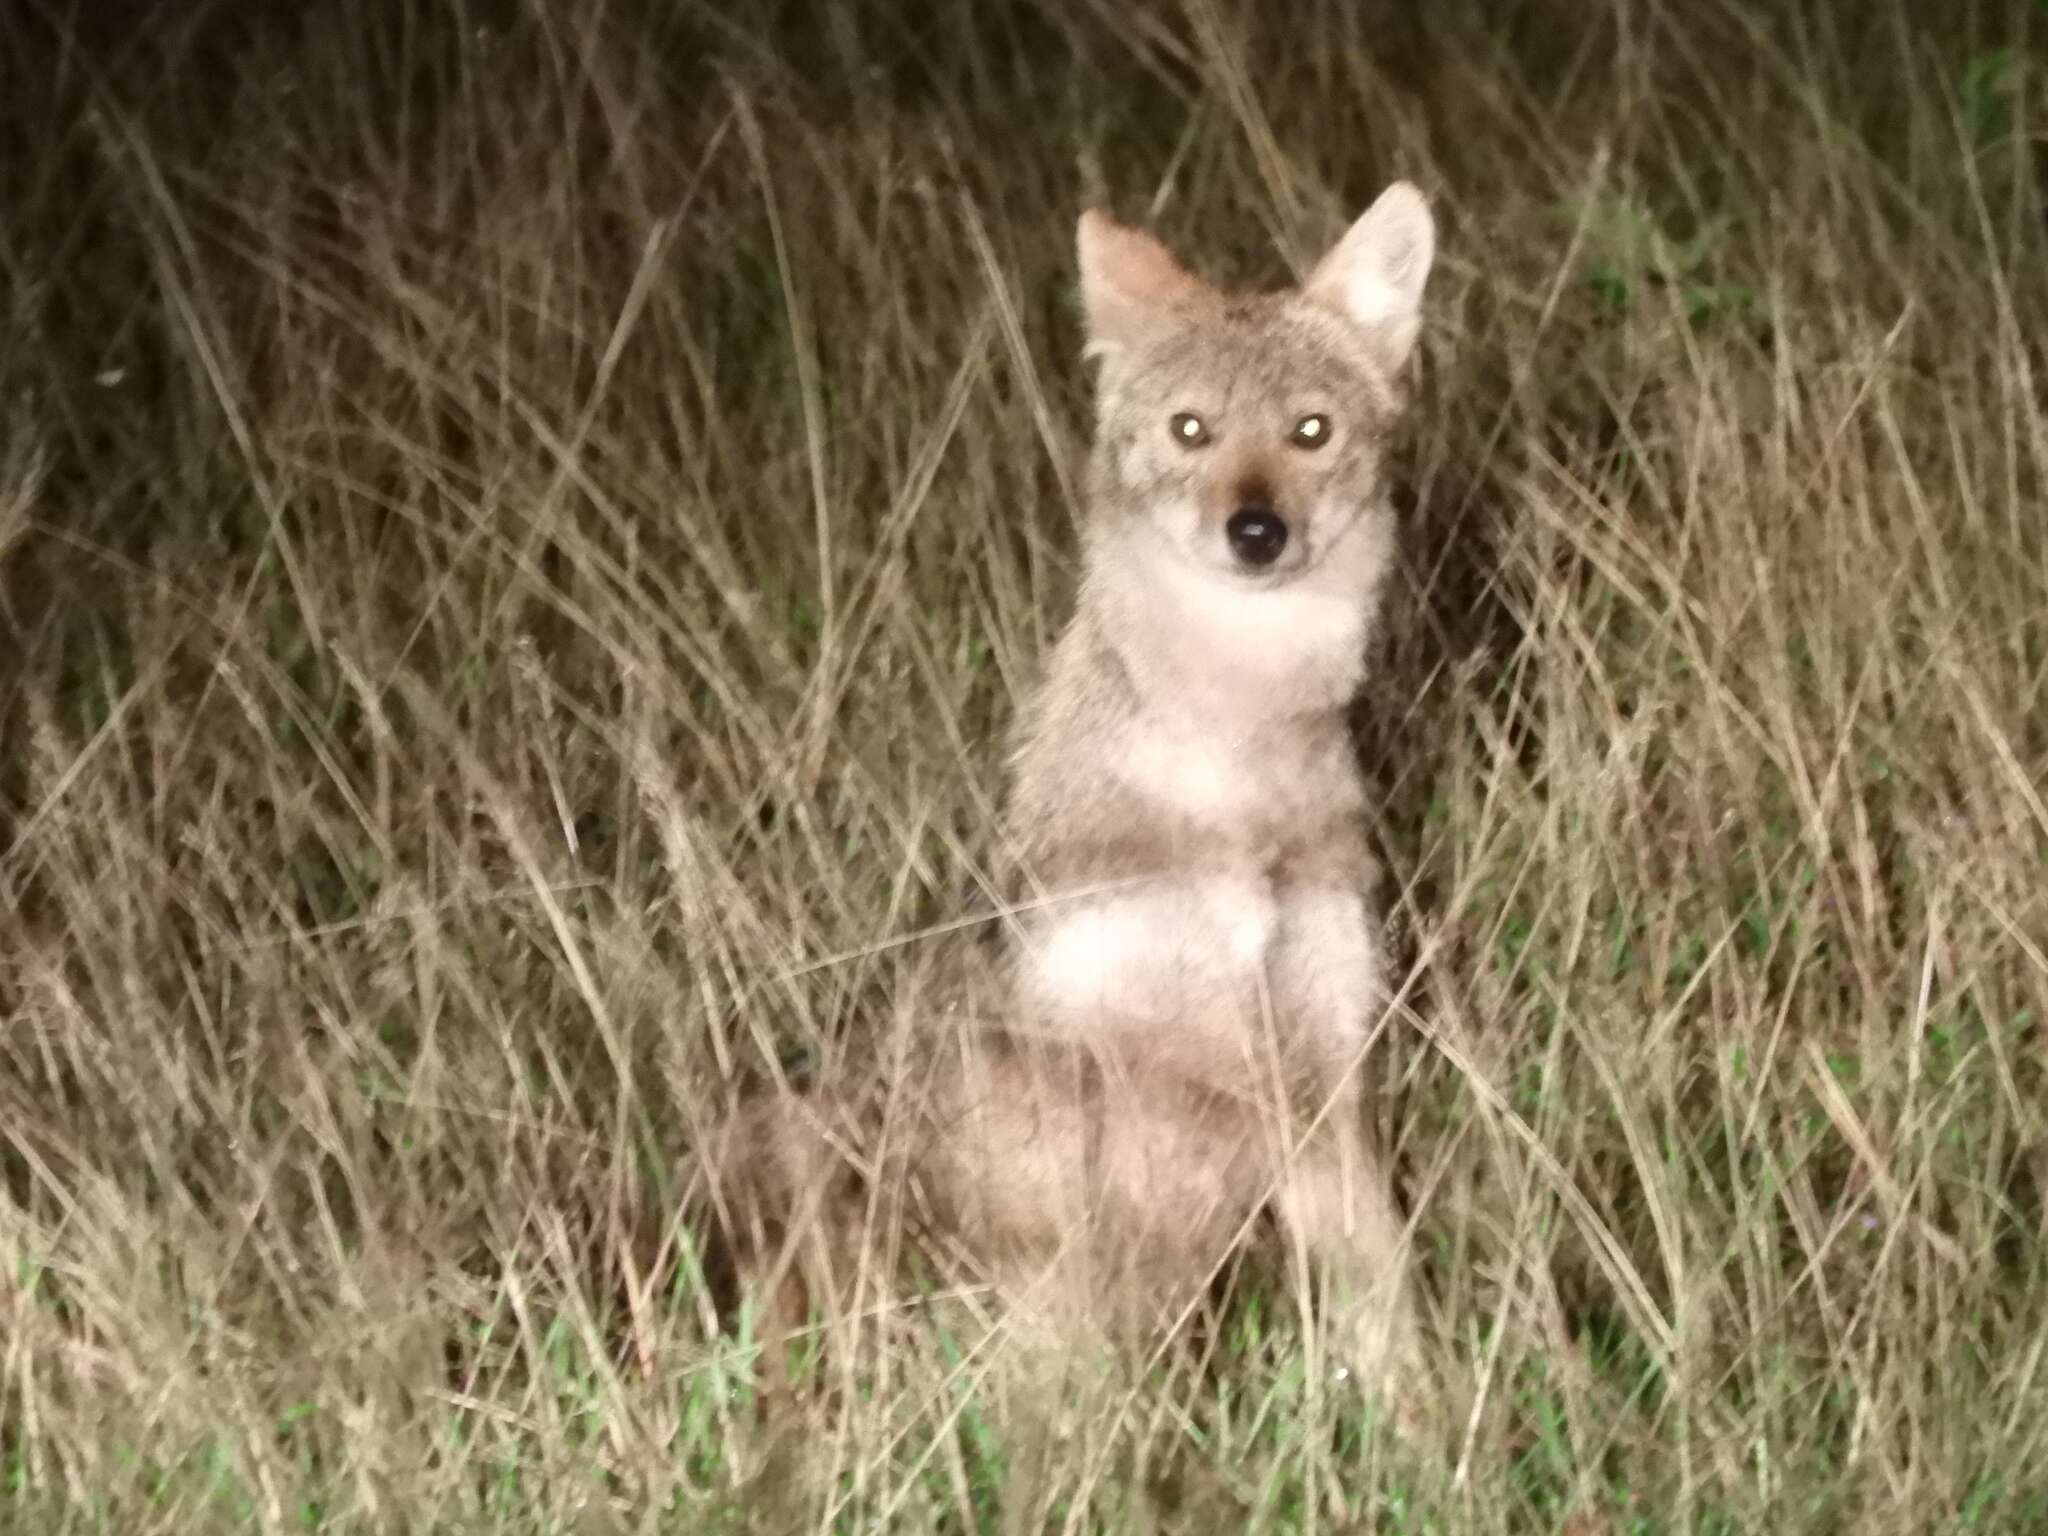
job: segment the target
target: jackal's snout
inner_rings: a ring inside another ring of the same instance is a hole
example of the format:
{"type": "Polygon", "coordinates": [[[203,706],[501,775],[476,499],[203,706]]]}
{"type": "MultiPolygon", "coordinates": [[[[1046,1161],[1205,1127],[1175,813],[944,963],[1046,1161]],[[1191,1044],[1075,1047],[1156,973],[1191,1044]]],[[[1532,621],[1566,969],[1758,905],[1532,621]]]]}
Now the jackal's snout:
{"type": "Polygon", "coordinates": [[[1296,527],[1287,510],[1292,500],[1283,480],[1271,475],[1271,465],[1257,458],[1243,459],[1219,476],[1209,495],[1211,529],[1219,529],[1231,563],[1241,572],[1262,572],[1272,569],[1292,547],[1299,557],[1302,529],[1296,527]]]}
{"type": "Polygon", "coordinates": [[[1289,530],[1285,519],[1270,505],[1262,501],[1247,501],[1230,516],[1225,525],[1225,534],[1233,555],[1242,566],[1253,569],[1267,568],[1280,557],[1288,542],[1289,530]]]}

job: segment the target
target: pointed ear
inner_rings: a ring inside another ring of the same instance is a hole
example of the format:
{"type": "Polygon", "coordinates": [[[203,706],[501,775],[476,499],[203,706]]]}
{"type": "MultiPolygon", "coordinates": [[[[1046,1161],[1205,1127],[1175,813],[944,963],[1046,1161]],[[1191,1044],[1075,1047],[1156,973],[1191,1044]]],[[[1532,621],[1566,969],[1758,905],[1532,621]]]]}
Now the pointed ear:
{"type": "Polygon", "coordinates": [[[1123,225],[1100,209],[1089,209],[1080,216],[1077,233],[1080,285],[1090,356],[1130,347],[1158,329],[1174,309],[1204,291],[1202,283],[1184,269],[1166,248],[1149,234],[1123,225]]]}
{"type": "Polygon", "coordinates": [[[1372,335],[1384,364],[1396,371],[1406,362],[1420,326],[1420,299],[1434,256],[1434,223],[1422,193],[1409,182],[1395,182],[1384,191],[1317,266],[1303,289],[1309,297],[1337,309],[1372,335]]]}

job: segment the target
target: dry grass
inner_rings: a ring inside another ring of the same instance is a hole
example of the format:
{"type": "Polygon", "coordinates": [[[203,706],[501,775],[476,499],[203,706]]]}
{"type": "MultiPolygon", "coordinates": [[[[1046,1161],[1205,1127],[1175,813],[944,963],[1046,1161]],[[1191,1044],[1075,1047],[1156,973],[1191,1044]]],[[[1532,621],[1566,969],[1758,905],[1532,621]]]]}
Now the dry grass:
{"type": "Polygon", "coordinates": [[[34,3],[0,25],[0,1525],[17,1530],[1209,1530],[1570,1531],[2039,1530],[2048,1520],[2043,1021],[2048,1012],[2048,459],[2042,6],[1764,5],[1135,6],[814,7],[432,6],[394,2],[378,18],[252,29],[231,7],[168,8],[62,47],[69,9],[34,3]],[[1070,300],[1071,216],[1090,195],[1155,224],[1219,276],[1276,281],[1396,173],[1424,181],[1446,226],[1413,435],[1409,572],[1363,727],[1413,963],[1400,1024],[1378,1060],[1449,1363],[1476,1385],[1474,1415],[1433,1446],[1392,1446],[1305,1385],[1303,1335],[1281,1295],[1240,1297],[1208,1366],[1170,1359],[1085,1405],[1051,1504],[1022,1508],[1016,1361],[975,1297],[928,1309],[869,1273],[860,1340],[819,1360],[814,1393],[762,1405],[745,1322],[721,1315],[702,1263],[735,1103],[795,1071],[876,1081],[971,940],[1004,724],[1067,600],[1085,391],[1070,300]]]}

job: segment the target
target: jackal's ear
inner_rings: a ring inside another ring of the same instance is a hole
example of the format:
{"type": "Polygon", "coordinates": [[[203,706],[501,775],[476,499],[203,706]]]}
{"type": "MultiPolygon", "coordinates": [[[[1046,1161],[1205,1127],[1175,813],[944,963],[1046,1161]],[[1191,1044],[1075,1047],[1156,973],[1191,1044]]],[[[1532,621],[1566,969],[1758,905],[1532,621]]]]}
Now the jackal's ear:
{"type": "Polygon", "coordinates": [[[1100,209],[1089,209],[1080,216],[1077,233],[1078,263],[1089,356],[1104,355],[1135,344],[1164,324],[1173,310],[1203,291],[1201,282],[1185,270],[1163,244],[1145,232],[1125,226],[1100,209]]]}
{"type": "Polygon", "coordinates": [[[1307,295],[1337,309],[1370,333],[1387,368],[1398,369],[1407,359],[1419,330],[1421,297],[1434,255],[1434,223],[1425,199],[1416,187],[1406,181],[1390,184],[1320,262],[1304,287],[1307,295]]]}

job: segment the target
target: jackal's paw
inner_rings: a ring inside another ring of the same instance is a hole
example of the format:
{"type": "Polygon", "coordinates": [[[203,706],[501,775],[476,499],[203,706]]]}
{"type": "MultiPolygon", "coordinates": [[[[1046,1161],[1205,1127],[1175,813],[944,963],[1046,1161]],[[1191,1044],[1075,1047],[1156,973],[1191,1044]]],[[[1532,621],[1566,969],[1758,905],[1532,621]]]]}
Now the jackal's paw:
{"type": "Polygon", "coordinates": [[[1444,1428],[1444,1402],[1433,1376],[1420,1372],[1381,1377],[1377,1383],[1362,1377],[1349,1366],[1338,1364],[1330,1370],[1330,1384],[1337,1393],[1353,1393],[1364,1400],[1375,1423],[1388,1425],[1401,1440],[1418,1444],[1437,1438],[1444,1428]]]}
{"type": "Polygon", "coordinates": [[[1354,1324],[1350,1348],[1338,1354],[1330,1369],[1331,1386],[1339,1392],[1355,1394],[1364,1400],[1376,1421],[1391,1425],[1404,1440],[1425,1441],[1443,1430],[1448,1409],[1441,1382],[1411,1321],[1404,1318],[1390,1326],[1386,1320],[1354,1324]]]}

